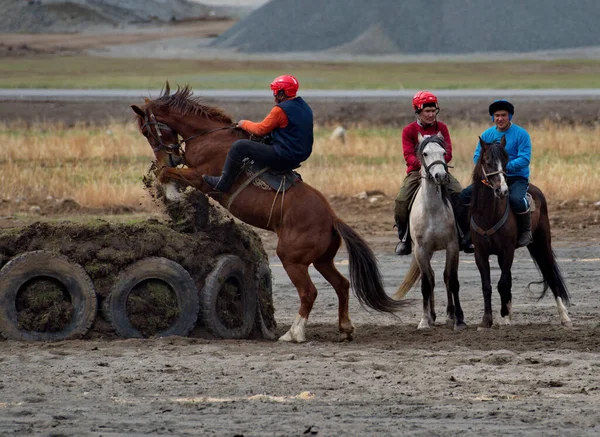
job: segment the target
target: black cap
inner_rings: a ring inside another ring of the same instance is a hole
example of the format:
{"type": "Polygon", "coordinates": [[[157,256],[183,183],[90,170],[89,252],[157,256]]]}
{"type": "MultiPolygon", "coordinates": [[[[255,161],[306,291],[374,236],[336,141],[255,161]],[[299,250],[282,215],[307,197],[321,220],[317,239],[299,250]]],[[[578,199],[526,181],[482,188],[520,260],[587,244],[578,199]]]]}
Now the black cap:
{"type": "Polygon", "coordinates": [[[514,107],[511,103],[506,100],[495,100],[489,107],[489,114],[493,117],[494,113],[500,110],[504,110],[508,112],[509,114],[514,115],[514,107]]]}

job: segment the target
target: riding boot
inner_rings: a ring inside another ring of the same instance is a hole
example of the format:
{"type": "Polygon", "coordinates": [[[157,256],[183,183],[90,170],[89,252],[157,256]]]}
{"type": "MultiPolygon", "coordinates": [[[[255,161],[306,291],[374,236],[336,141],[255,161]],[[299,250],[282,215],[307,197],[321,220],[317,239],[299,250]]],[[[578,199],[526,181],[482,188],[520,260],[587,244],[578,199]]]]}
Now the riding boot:
{"type": "Polygon", "coordinates": [[[222,173],[220,177],[206,175],[202,175],[203,179],[209,186],[218,191],[227,192],[237,177],[241,164],[231,158],[227,156],[225,164],[222,173]]]}
{"type": "Polygon", "coordinates": [[[468,218],[468,206],[466,205],[457,204],[454,205],[455,219],[458,236],[459,246],[459,250],[460,250],[467,254],[474,253],[474,247],[470,235],[470,226],[468,218]]]}
{"type": "Polygon", "coordinates": [[[395,252],[396,255],[410,255],[412,251],[412,244],[410,236],[409,227],[407,223],[405,226],[397,222],[395,226],[398,230],[398,236],[400,240],[396,247],[395,252]]]}
{"type": "Polygon", "coordinates": [[[518,227],[519,231],[519,235],[517,245],[517,247],[523,247],[527,246],[532,243],[533,239],[531,231],[531,213],[529,209],[524,213],[517,214],[518,227]]]}

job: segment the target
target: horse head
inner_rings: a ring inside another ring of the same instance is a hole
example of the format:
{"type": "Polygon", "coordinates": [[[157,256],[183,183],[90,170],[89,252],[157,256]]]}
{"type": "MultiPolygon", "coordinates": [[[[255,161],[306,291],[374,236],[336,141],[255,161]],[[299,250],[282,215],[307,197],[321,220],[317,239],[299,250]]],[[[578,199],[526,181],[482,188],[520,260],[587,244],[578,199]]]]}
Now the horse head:
{"type": "Polygon", "coordinates": [[[437,185],[447,184],[450,180],[448,171],[448,167],[445,159],[446,145],[442,134],[439,132],[435,135],[424,137],[419,133],[418,138],[418,144],[416,148],[416,153],[417,157],[421,163],[421,171],[423,177],[433,181],[437,185]]]}
{"type": "Polygon", "coordinates": [[[479,159],[474,171],[474,182],[480,182],[493,190],[494,194],[497,198],[503,198],[507,196],[509,192],[506,177],[505,169],[508,162],[508,155],[505,149],[506,141],[504,135],[500,142],[488,143],[483,140],[479,136],[479,140],[481,147],[481,151],[479,159]]]}
{"type": "MultiPolygon", "coordinates": [[[[162,166],[173,167],[187,162],[182,145],[186,146],[186,152],[190,152],[189,148],[191,141],[217,131],[230,130],[233,126],[233,121],[231,117],[219,109],[207,106],[201,103],[198,97],[192,97],[192,89],[188,86],[178,87],[176,92],[171,93],[168,81],[160,96],[154,100],[146,99],[143,106],[130,105],[136,116],[139,129],[151,146],[157,161],[162,166]]],[[[193,158],[192,154],[188,153],[187,158],[193,158]]]]}

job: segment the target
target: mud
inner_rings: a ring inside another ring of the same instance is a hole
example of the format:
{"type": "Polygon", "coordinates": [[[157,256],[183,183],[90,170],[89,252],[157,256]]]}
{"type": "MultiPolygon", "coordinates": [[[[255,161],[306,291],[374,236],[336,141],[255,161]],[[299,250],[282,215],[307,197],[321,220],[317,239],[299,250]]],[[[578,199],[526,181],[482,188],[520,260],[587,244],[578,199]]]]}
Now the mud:
{"type": "MultiPolygon", "coordinates": [[[[69,221],[56,223],[36,222],[24,227],[4,228],[0,233],[0,267],[19,254],[37,250],[45,250],[66,256],[71,262],[81,265],[92,280],[101,307],[122,271],[137,261],[150,257],[163,257],[179,263],[192,277],[198,290],[202,289],[206,277],[213,269],[219,256],[226,253],[236,255],[243,260],[250,277],[258,277],[257,269],[268,261],[261,240],[251,228],[222,215],[200,192],[191,191],[184,194],[184,201],[179,203],[166,202],[165,208],[169,220],[164,222],[154,219],[130,223],[111,223],[100,218],[81,223],[69,221]]],[[[69,304],[58,287],[43,278],[30,281],[25,290],[18,293],[18,320],[23,329],[39,331],[57,331],[67,324],[69,304]]],[[[173,301],[172,290],[162,290],[155,284],[140,284],[141,290],[134,290],[129,299],[127,307],[134,325],[147,337],[162,331],[177,314],[177,305],[173,301]]],[[[87,338],[102,335],[114,336],[114,331],[100,313],[87,338]]],[[[261,287],[261,298],[265,303],[263,315],[270,323],[274,323],[270,290],[261,287]]],[[[195,335],[203,335],[200,328],[195,335]]],[[[157,197],[158,204],[164,199],[157,197]]]]}
{"type": "MultiPolygon", "coordinates": [[[[0,391],[0,435],[55,435],[68,436],[165,435],[272,436],[337,435],[505,436],[509,435],[596,436],[600,428],[600,336],[598,288],[600,281],[600,235],[595,206],[568,202],[550,204],[555,250],[572,297],[570,312],[575,329],[562,329],[552,297],[537,300],[541,289],[527,290],[527,285],[540,277],[525,250],[518,250],[513,270],[513,326],[480,331],[477,327],[483,313],[479,276],[472,256],[461,255],[459,277],[467,330],[457,334],[445,325],[445,295],[442,282],[443,257],[435,255],[437,327],[427,332],[416,331],[421,309],[419,291],[411,292],[412,305],[396,317],[367,312],[352,297],[349,311],[357,329],[355,342],[338,344],[337,298],[331,287],[311,267],[310,272],[319,292],[307,330],[308,343],[299,345],[261,340],[215,340],[199,338],[173,338],[138,340],[111,340],[100,338],[54,343],[0,342],[0,391]],[[35,373],[35,381],[23,376],[35,373]]],[[[378,255],[386,290],[393,294],[409,264],[411,258],[391,255],[395,241],[389,218],[394,199],[380,197],[375,201],[364,199],[335,197],[330,200],[337,214],[365,236],[378,255]]],[[[274,251],[275,238],[261,232],[273,274],[273,301],[279,336],[292,324],[300,301],[274,251]]],[[[342,250],[336,260],[338,268],[347,275],[347,254],[342,250]]],[[[500,301],[496,293],[493,303],[496,319],[500,301]]],[[[492,280],[497,281],[499,272],[492,268],[492,280]]]]}

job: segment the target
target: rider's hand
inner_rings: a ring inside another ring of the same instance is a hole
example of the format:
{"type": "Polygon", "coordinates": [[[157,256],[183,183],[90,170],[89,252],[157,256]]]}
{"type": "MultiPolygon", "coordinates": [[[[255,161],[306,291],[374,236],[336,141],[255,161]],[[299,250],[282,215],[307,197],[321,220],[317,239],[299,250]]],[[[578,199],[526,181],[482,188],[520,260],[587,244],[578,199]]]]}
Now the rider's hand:
{"type": "Polygon", "coordinates": [[[236,129],[237,128],[243,129],[243,123],[247,121],[248,120],[239,120],[235,125],[236,129]]]}

